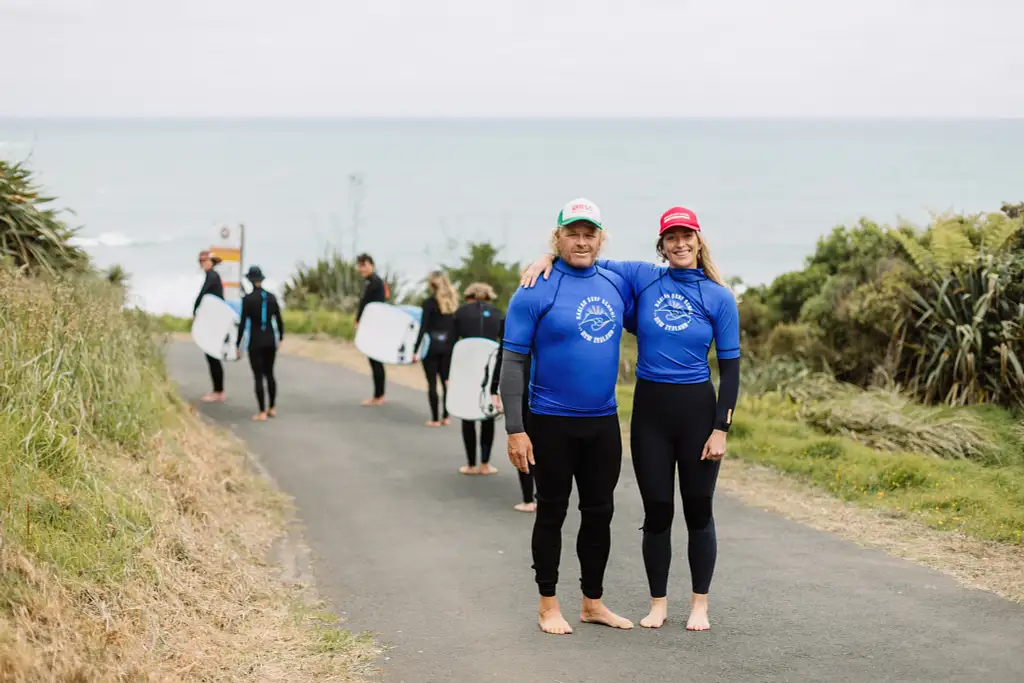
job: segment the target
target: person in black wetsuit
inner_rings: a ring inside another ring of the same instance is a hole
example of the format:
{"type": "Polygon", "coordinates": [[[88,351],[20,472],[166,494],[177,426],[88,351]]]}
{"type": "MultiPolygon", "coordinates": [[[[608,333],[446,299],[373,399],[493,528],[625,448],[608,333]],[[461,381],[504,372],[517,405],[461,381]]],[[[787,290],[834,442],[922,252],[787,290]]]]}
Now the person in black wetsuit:
{"type": "Polygon", "coordinates": [[[236,343],[236,349],[239,359],[241,355],[241,344],[247,326],[249,331],[248,354],[254,377],[256,396],[260,412],[252,418],[258,421],[265,421],[268,417],[277,417],[275,408],[277,388],[274,370],[276,352],[284,338],[284,326],[279,305],[274,295],[261,287],[264,277],[259,266],[252,266],[245,276],[253,284],[253,290],[243,298],[240,323],[236,343]],[[267,396],[264,395],[264,380],[267,386],[267,396]],[[267,398],[269,398],[269,411],[267,407],[267,398]]]}
{"type": "MultiPolygon", "coordinates": [[[[207,250],[202,250],[199,255],[199,265],[205,272],[205,278],[204,283],[194,303],[193,316],[195,316],[202,299],[207,293],[219,298],[224,299],[224,289],[220,275],[214,270],[214,266],[222,261],[219,257],[207,250]]],[[[202,402],[221,402],[225,400],[226,396],[224,389],[224,370],[220,359],[210,355],[206,355],[213,386],[213,391],[202,397],[202,402]]]]}
{"type": "Polygon", "coordinates": [[[428,385],[428,398],[432,419],[425,424],[433,428],[451,424],[447,408],[447,389],[451,359],[451,354],[454,343],[454,315],[458,307],[458,294],[445,274],[439,271],[434,271],[427,277],[428,297],[422,302],[422,319],[414,348],[418,350],[425,334],[430,334],[430,342],[426,356],[421,358],[418,351],[414,359],[422,361],[428,385]],[[442,388],[442,395],[440,403],[436,385],[439,377],[442,388]]]}
{"type": "MultiPolygon", "coordinates": [[[[357,270],[365,279],[364,289],[359,304],[356,316],[356,327],[358,327],[359,321],[365,308],[369,303],[378,302],[387,302],[390,294],[387,285],[375,272],[374,259],[368,254],[364,253],[357,256],[357,270]]],[[[374,388],[373,397],[362,402],[363,406],[375,406],[385,404],[385,385],[386,377],[384,364],[369,358],[373,378],[374,388]]]]}

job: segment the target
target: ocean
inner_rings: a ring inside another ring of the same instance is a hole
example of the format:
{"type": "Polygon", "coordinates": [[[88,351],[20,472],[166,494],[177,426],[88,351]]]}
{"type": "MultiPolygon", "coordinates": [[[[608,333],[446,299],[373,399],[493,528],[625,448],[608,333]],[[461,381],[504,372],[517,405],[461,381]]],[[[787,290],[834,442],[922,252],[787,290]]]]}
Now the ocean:
{"type": "Polygon", "coordinates": [[[721,271],[751,284],[767,282],[785,271],[800,268],[821,234],[864,217],[890,225],[903,218],[924,225],[932,212],[997,210],[1003,201],[1024,201],[1024,121],[624,120],[0,120],[0,157],[28,161],[57,205],[75,211],[66,221],[81,228],[80,240],[101,268],[120,263],[132,276],[132,302],[152,312],[189,315],[201,278],[195,258],[217,224],[246,225],[246,264],[258,264],[279,286],[301,262],[312,263],[332,245],[345,254],[368,251],[382,268],[399,271],[414,286],[434,267],[457,262],[467,242],[488,240],[502,246],[503,260],[531,260],[543,251],[561,205],[578,196],[590,197],[601,208],[609,235],[606,257],[653,260],[658,218],[663,210],[678,203],[696,211],[721,271]]]}

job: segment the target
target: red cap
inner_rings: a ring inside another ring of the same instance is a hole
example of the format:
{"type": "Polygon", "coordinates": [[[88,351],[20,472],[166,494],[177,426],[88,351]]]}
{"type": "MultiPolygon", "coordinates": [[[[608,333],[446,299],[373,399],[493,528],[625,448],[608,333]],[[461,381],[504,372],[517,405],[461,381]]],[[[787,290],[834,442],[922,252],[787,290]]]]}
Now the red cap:
{"type": "Polygon", "coordinates": [[[678,227],[684,227],[700,232],[700,226],[697,217],[691,210],[679,206],[671,208],[664,212],[661,218],[659,236],[671,228],[678,227]]]}

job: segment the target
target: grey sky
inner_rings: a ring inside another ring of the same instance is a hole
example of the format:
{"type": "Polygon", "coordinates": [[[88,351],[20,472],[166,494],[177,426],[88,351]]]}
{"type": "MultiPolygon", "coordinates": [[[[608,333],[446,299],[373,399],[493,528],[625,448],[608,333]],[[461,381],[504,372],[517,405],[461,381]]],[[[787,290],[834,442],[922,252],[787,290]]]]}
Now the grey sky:
{"type": "Polygon", "coordinates": [[[0,37],[16,68],[0,70],[0,116],[110,115],[327,116],[1024,116],[1024,45],[1018,30],[1024,23],[1024,5],[1011,0],[589,0],[31,0],[0,0],[0,37]]]}

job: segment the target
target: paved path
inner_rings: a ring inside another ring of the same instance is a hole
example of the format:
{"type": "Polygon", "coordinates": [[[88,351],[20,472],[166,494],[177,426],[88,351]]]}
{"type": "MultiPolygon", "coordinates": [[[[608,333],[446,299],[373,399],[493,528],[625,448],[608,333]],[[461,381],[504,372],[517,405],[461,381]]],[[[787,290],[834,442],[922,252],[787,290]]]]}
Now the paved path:
{"type": "MultiPolygon", "coordinates": [[[[685,527],[676,525],[670,621],[663,629],[623,632],[574,622],[579,571],[573,547],[579,517],[572,506],[566,523],[560,592],[575,633],[563,638],[540,633],[535,624],[536,595],[530,568],[529,541],[533,516],[513,511],[519,489],[498,437],[495,462],[501,472],[488,478],[457,475],[463,457],[458,425],[436,431],[422,426],[428,410],[424,394],[398,386],[389,387],[390,406],[372,409],[357,406],[371,388],[370,377],[300,358],[279,358],[280,418],[267,424],[248,421],[254,408],[248,363],[227,366],[229,402],[201,409],[242,436],[282,487],[297,500],[321,593],[346,614],[350,629],[373,631],[389,649],[380,678],[388,683],[582,683],[652,681],[809,682],[948,682],[1021,683],[1024,679],[1024,608],[983,592],[964,589],[945,576],[742,505],[721,492],[715,501],[720,554],[712,594],[712,632],[691,635],[684,630],[689,579],[685,561],[685,527]]],[[[641,505],[628,459],[618,491],[611,562],[605,579],[608,605],[637,622],[647,603],[640,550],[641,505]]],[[[169,350],[170,367],[185,399],[194,400],[209,388],[204,359],[192,344],[175,344],[169,350]]]]}

